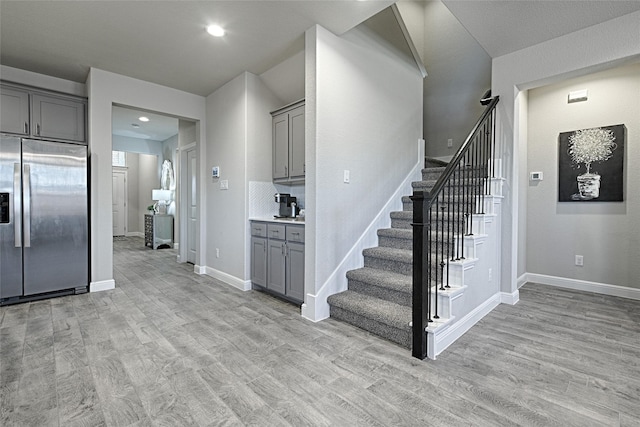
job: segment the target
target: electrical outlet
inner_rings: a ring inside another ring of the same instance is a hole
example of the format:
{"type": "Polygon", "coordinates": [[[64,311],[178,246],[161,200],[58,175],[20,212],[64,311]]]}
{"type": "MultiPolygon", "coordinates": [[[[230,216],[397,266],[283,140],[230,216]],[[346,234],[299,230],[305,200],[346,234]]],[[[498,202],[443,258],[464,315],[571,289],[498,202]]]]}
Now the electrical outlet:
{"type": "Polygon", "coordinates": [[[575,265],[578,266],[583,266],[584,264],[583,256],[581,255],[575,255],[575,265]]]}
{"type": "Polygon", "coordinates": [[[452,148],[453,146],[453,141],[452,139],[448,139],[447,142],[447,146],[448,148],[452,148]]]}
{"type": "Polygon", "coordinates": [[[219,248],[217,248],[215,249],[216,253],[216,258],[219,258],[220,256],[220,252],[219,248]]]}
{"type": "Polygon", "coordinates": [[[488,281],[492,281],[492,270],[490,267],[488,270],[488,281]]]}
{"type": "Polygon", "coordinates": [[[228,190],[228,180],[221,180],[220,183],[220,189],[223,190],[228,190]]]}
{"type": "Polygon", "coordinates": [[[348,170],[344,170],[343,180],[345,184],[350,182],[350,171],[348,170]]]}

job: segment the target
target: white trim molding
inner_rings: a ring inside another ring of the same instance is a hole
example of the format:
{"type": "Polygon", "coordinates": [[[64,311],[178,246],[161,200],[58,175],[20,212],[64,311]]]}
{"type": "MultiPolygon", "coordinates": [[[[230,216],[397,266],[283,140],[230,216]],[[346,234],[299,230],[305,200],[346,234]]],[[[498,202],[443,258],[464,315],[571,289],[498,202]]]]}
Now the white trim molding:
{"type": "Polygon", "coordinates": [[[108,280],[99,281],[95,282],[91,282],[89,287],[89,291],[92,292],[97,292],[115,289],[115,281],[114,279],[110,279],[108,280]]]}
{"type": "Polygon", "coordinates": [[[243,291],[248,291],[252,289],[250,280],[243,280],[236,277],[210,267],[204,267],[204,274],[218,280],[223,282],[233,287],[243,291]]]}
{"type": "Polygon", "coordinates": [[[524,283],[529,282],[537,283],[564,288],[613,296],[636,300],[640,300],[640,289],[616,285],[560,277],[531,273],[526,273],[524,283]]]}
{"type": "Polygon", "coordinates": [[[442,328],[427,334],[428,343],[427,348],[427,358],[434,360],[440,353],[445,350],[484,317],[488,314],[502,302],[501,293],[496,293],[461,319],[450,326],[442,328]]]}

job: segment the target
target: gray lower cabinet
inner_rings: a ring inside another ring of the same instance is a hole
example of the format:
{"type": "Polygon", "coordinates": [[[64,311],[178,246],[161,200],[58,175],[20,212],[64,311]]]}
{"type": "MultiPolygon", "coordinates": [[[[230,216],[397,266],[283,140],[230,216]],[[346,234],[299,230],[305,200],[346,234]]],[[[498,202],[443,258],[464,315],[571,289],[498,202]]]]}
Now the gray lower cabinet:
{"type": "Polygon", "coordinates": [[[304,298],[304,226],[251,221],[251,280],[253,284],[296,302],[303,302],[304,298]]]}
{"type": "Polygon", "coordinates": [[[262,237],[251,236],[251,282],[264,287],[267,287],[267,238],[262,237]]]}
{"type": "Polygon", "coordinates": [[[286,278],[286,295],[287,295],[294,299],[304,301],[304,243],[297,243],[287,242],[286,278]]]}

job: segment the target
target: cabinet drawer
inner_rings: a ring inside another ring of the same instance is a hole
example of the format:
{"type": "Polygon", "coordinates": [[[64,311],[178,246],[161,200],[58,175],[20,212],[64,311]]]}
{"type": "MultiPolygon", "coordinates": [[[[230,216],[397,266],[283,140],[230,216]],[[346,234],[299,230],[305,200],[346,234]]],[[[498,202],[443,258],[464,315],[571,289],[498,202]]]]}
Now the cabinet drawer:
{"type": "Polygon", "coordinates": [[[259,223],[253,222],[251,224],[251,234],[252,236],[263,237],[267,237],[267,224],[263,223],[259,223]]]}
{"type": "Polygon", "coordinates": [[[305,237],[304,232],[305,231],[304,227],[292,226],[287,226],[286,231],[286,240],[290,242],[304,243],[304,238],[305,237]]]}
{"type": "Polygon", "coordinates": [[[285,229],[286,229],[285,225],[272,224],[268,224],[267,227],[267,237],[271,239],[276,239],[285,240],[286,235],[285,233],[285,229]]]}

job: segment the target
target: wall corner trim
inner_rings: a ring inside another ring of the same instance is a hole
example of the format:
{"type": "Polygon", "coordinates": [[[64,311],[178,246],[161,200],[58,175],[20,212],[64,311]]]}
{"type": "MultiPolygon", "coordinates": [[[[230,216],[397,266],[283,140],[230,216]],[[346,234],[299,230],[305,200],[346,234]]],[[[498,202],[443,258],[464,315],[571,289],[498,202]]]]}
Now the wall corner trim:
{"type": "Polygon", "coordinates": [[[110,279],[108,280],[104,280],[90,283],[89,290],[91,292],[98,292],[102,291],[115,289],[115,281],[114,279],[110,279]]]}

